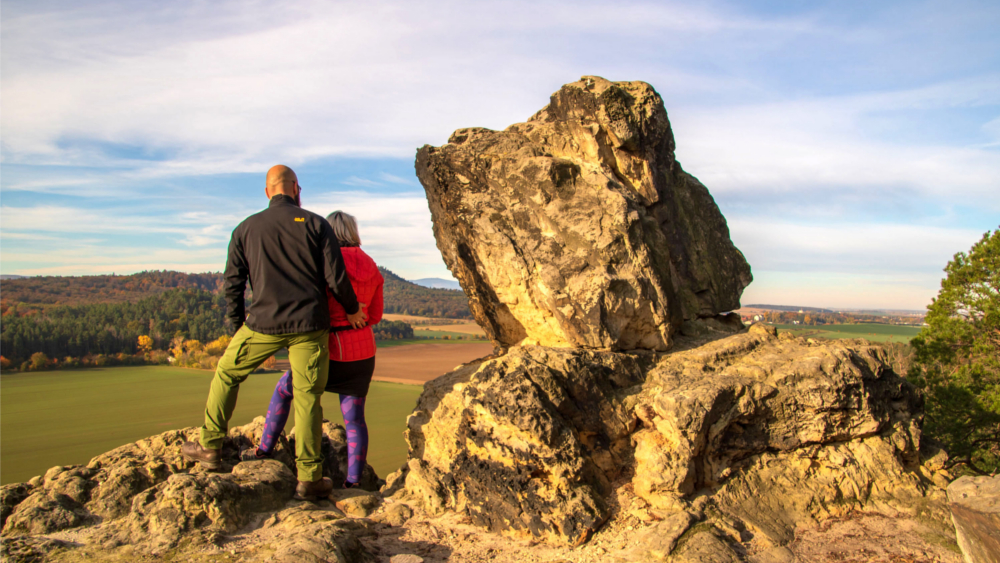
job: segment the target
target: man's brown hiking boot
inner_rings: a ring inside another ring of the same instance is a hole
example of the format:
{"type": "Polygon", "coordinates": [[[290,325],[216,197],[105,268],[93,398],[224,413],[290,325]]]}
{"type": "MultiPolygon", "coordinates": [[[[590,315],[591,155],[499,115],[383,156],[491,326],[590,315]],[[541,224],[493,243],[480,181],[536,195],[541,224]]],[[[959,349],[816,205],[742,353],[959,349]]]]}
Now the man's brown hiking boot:
{"type": "Polygon", "coordinates": [[[186,460],[199,462],[204,469],[217,470],[221,467],[220,456],[220,450],[204,448],[199,442],[184,442],[181,449],[181,453],[186,460]]]}
{"type": "Polygon", "coordinates": [[[324,499],[330,496],[333,490],[333,484],[331,479],[325,477],[319,480],[310,482],[308,481],[298,481],[294,499],[299,500],[315,501],[319,499],[324,499]]]}

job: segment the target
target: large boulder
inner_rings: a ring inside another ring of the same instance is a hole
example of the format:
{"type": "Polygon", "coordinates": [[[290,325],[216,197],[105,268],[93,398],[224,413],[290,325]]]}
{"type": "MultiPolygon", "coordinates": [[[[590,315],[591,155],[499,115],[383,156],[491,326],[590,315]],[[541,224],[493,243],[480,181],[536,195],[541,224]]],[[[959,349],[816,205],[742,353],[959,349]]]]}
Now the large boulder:
{"type": "Polygon", "coordinates": [[[951,483],[947,490],[948,499],[959,545],[968,563],[991,563],[1000,561],[1000,475],[975,477],[964,476],[951,483]]]}
{"type": "Polygon", "coordinates": [[[426,190],[437,242],[445,261],[469,297],[472,312],[489,337],[502,348],[518,344],[624,350],[639,349],[666,350],[682,323],[737,309],[742,291],[752,280],[749,265],[730,239],[727,224],[706,187],[681,168],[674,155],[674,138],[660,96],[644,82],[611,82],[598,77],[586,77],[553,93],[550,104],[526,121],[499,131],[473,127],[456,131],[445,146],[420,148],[416,161],[417,175],[426,190]]]}
{"type": "MultiPolygon", "coordinates": [[[[581,543],[608,518],[613,485],[627,478],[634,493],[663,515],[714,513],[769,543],[782,546],[793,538],[795,528],[861,509],[896,515],[914,510],[933,486],[931,475],[923,476],[919,452],[921,405],[916,389],[889,369],[883,349],[862,341],[813,343],[783,335],[757,324],[750,330],[669,354],[599,352],[530,346],[513,347],[504,355],[466,366],[427,384],[407,427],[410,459],[395,493],[433,513],[457,510],[492,530],[510,531],[566,543],[581,543]]],[[[674,516],[688,522],[702,517],[674,516]]]]}

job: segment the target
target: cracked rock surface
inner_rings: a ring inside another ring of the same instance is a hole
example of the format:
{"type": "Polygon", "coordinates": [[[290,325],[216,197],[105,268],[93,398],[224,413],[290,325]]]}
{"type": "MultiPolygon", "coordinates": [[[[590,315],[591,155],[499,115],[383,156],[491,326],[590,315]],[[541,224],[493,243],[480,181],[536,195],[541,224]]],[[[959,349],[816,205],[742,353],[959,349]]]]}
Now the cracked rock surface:
{"type": "Polygon", "coordinates": [[[498,132],[476,127],[457,130],[442,147],[423,146],[417,153],[416,172],[427,193],[437,243],[445,261],[470,300],[470,309],[491,339],[502,348],[519,344],[625,350],[639,349],[666,350],[684,322],[738,309],[740,294],[752,279],[749,265],[731,241],[726,221],[705,186],[683,170],[674,155],[674,138],[662,100],[651,86],[642,82],[611,82],[599,77],[585,77],[553,93],[550,103],[528,120],[498,132]]]}

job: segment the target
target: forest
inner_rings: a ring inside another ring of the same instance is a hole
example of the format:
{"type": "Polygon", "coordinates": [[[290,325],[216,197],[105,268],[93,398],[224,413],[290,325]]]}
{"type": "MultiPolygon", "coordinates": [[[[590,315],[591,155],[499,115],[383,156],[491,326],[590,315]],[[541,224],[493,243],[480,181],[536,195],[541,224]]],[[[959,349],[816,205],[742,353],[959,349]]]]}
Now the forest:
{"type": "MultiPolygon", "coordinates": [[[[0,366],[4,371],[15,369],[22,371],[54,368],[144,363],[171,363],[193,367],[213,367],[225,349],[232,329],[225,317],[225,300],[219,293],[190,288],[167,290],[134,302],[96,303],[73,305],[3,304],[0,337],[0,366]]],[[[413,338],[413,328],[405,322],[385,320],[373,327],[377,340],[413,338]]]]}
{"type": "Polygon", "coordinates": [[[132,302],[173,289],[197,289],[215,292],[222,287],[222,275],[217,273],[190,274],[172,271],[146,271],[134,275],[54,276],[38,276],[4,280],[0,284],[3,304],[74,305],[132,302]]]}

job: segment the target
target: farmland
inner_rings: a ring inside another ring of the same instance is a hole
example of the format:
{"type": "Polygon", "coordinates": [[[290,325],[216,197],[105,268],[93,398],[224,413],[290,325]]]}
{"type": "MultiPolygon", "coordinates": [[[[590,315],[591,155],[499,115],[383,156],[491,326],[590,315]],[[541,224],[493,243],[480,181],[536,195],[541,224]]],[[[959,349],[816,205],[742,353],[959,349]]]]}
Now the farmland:
{"type": "Polygon", "coordinates": [[[920,332],[921,327],[868,323],[862,324],[837,324],[810,326],[789,324],[773,324],[780,331],[787,331],[794,335],[809,338],[841,339],[846,338],[863,338],[875,342],[899,342],[906,343],[920,332]]]}
{"type": "MultiPolygon", "coordinates": [[[[208,371],[158,366],[142,366],[5,374],[0,379],[0,423],[3,435],[3,454],[0,460],[0,476],[3,484],[24,481],[56,465],[87,463],[91,457],[127,443],[168,430],[200,425],[212,373],[208,371]]],[[[420,385],[374,382],[369,395],[367,419],[371,435],[369,461],[381,477],[395,470],[405,461],[406,447],[402,437],[406,418],[412,410],[422,389],[420,385]]],[[[231,425],[245,424],[264,413],[279,372],[253,374],[241,387],[239,400],[231,425]]],[[[447,349],[454,352],[445,360],[451,367],[481,355],[479,350],[463,350],[461,344],[447,344],[447,349]]],[[[326,395],[326,417],[341,422],[336,398],[326,395]]],[[[423,350],[417,345],[413,349],[420,357],[435,355],[435,351],[423,350]]],[[[401,356],[392,361],[402,365],[413,361],[401,356]]]]}

